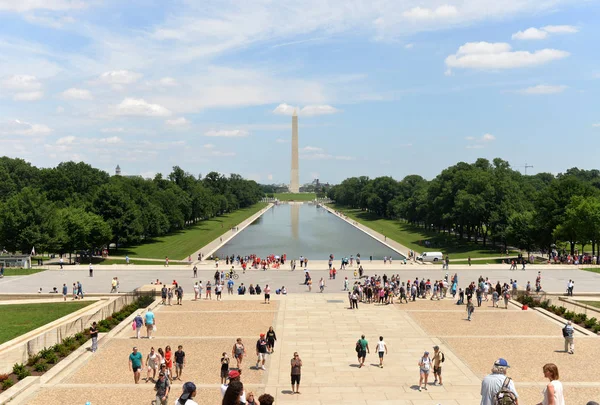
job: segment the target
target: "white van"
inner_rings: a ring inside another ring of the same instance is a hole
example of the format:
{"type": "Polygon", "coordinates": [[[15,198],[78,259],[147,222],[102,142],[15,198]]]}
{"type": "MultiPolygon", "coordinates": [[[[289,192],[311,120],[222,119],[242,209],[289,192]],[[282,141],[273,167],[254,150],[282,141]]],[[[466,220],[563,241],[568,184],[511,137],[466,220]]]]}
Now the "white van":
{"type": "Polygon", "coordinates": [[[417,256],[417,258],[416,259],[423,262],[435,262],[442,261],[443,259],[443,254],[440,252],[425,252],[421,254],[423,255],[417,256]]]}

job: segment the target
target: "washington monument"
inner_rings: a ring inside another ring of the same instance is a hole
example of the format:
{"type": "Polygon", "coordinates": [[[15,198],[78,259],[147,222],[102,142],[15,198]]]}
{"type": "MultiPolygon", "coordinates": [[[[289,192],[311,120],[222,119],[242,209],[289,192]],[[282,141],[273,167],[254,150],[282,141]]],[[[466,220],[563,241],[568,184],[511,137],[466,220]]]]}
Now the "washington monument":
{"type": "Polygon", "coordinates": [[[293,193],[299,193],[299,173],[298,150],[298,117],[295,109],[292,118],[292,140],[291,144],[292,148],[291,161],[291,177],[289,189],[293,193]]]}

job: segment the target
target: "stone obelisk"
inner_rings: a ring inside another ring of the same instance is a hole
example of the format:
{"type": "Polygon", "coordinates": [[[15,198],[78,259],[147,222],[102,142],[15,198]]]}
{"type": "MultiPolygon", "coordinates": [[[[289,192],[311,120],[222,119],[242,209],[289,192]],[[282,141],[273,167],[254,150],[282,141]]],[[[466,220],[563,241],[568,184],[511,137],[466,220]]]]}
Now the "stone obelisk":
{"type": "Polygon", "coordinates": [[[292,118],[292,139],[291,144],[292,148],[291,163],[291,177],[290,184],[289,188],[291,193],[299,193],[299,172],[298,149],[298,117],[295,109],[292,118]]]}

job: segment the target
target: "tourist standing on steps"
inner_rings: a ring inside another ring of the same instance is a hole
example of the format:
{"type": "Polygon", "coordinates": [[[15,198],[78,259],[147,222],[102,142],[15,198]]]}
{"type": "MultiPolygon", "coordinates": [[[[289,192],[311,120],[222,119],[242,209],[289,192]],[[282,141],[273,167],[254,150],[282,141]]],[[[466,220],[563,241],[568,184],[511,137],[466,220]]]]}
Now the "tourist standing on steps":
{"type": "Polygon", "coordinates": [[[229,373],[229,364],[230,360],[226,352],[223,352],[222,355],[221,362],[220,360],[221,366],[220,375],[221,379],[221,383],[222,385],[226,383],[229,373]]]}
{"type": "Polygon", "coordinates": [[[361,335],[361,338],[357,341],[356,345],[357,357],[358,355],[359,369],[360,367],[361,369],[364,364],[365,359],[367,353],[370,353],[368,342],[365,338],[365,335],[361,335]]]}
{"type": "Polygon", "coordinates": [[[134,380],[135,384],[139,384],[140,376],[140,371],[143,366],[143,359],[142,354],[138,351],[137,347],[133,347],[133,351],[129,356],[129,369],[133,372],[134,376],[134,380]]]}
{"type": "Polygon", "coordinates": [[[267,283],[264,289],[264,303],[267,304],[267,303],[270,304],[270,295],[271,289],[267,283]]]}
{"type": "Polygon", "coordinates": [[[211,282],[209,281],[207,281],[206,288],[206,294],[205,299],[209,299],[212,300],[212,289],[211,282]]]}
{"type": "Polygon", "coordinates": [[[301,373],[302,361],[299,356],[297,352],[294,352],[293,358],[291,360],[291,379],[292,393],[300,394],[299,389],[300,382],[301,378],[301,373]]]}
{"type": "Polygon", "coordinates": [[[436,385],[439,378],[439,385],[443,385],[442,378],[442,364],[445,360],[444,354],[439,350],[439,346],[433,346],[434,352],[432,359],[433,363],[434,380],[433,385],[436,385]]]}
{"type": "Polygon", "coordinates": [[[506,376],[507,370],[510,366],[506,360],[501,358],[494,362],[492,370],[492,374],[490,374],[483,379],[481,385],[481,400],[480,405],[494,405],[496,396],[504,386],[506,391],[505,397],[511,396],[515,398],[513,402],[518,405],[518,395],[514,383],[511,378],[506,376]]]}
{"type": "Polygon", "coordinates": [[[387,354],[387,346],[384,341],[382,336],[379,337],[379,341],[377,344],[377,350],[379,358],[380,364],[380,368],[383,368],[383,360],[384,354],[387,354]]]}
{"type": "Polygon", "coordinates": [[[568,321],[562,331],[563,332],[565,353],[574,354],[574,329],[571,321],[568,321]]]}
{"type": "Polygon", "coordinates": [[[547,385],[543,391],[543,401],[536,405],[565,405],[565,402],[563,392],[563,386],[559,379],[559,374],[558,369],[556,365],[552,363],[548,363],[543,366],[543,371],[544,377],[549,379],[550,383],[547,385]]]}
{"type": "Polygon", "coordinates": [[[420,369],[419,385],[418,390],[420,391],[422,390],[421,386],[423,385],[423,389],[427,390],[427,383],[429,374],[431,367],[431,360],[429,357],[429,352],[425,351],[418,364],[420,369]]]}
{"type": "Polygon", "coordinates": [[[67,299],[68,292],[68,288],[64,282],[62,289],[63,301],[66,301],[67,299]]]}
{"type": "Polygon", "coordinates": [[[178,345],[178,350],[174,353],[175,361],[175,371],[176,375],[175,375],[174,379],[179,379],[181,382],[181,378],[183,369],[186,362],[185,357],[185,353],[183,350],[182,345],[178,345]]]}
{"type": "Polygon", "coordinates": [[[161,371],[159,374],[159,378],[156,382],[154,388],[156,392],[155,399],[155,405],[167,405],[168,401],[168,397],[170,390],[170,385],[169,380],[166,376],[164,372],[161,371]]]}
{"type": "Polygon", "coordinates": [[[220,282],[219,284],[216,284],[215,289],[216,297],[217,301],[223,300],[222,299],[222,292],[223,286],[220,282]]]}
{"type": "Polygon", "coordinates": [[[145,315],[145,323],[147,331],[147,338],[150,339],[152,338],[152,332],[156,325],[156,322],[155,317],[151,309],[148,309],[145,315]]]}
{"type": "Polygon", "coordinates": [[[236,360],[237,364],[237,369],[240,370],[242,365],[243,359],[246,353],[245,347],[243,343],[241,338],[237,338],[236,342],[233,346],[232,351],[232,358],[233,356],[236,360]]]}
{"type": "Polygon", "coordinates": [[[89,330],[91,339],[92,339],[91,351],[92,353],[96,352],[98,345],[98,332],[97,323],[93,322],[89,330]]]}
{"type": "Polygon", "coordinates": [[[260,336],[256,344],[256,349],[257,359],[256,368],[259,369],[265,370],[265,359],[266,361],[267,348],[268,344],[265,338],[265,334],[260,334],[260,336]]]}
{"type": "Polygon", "coordinates": [[[472,314],[473,313],[475,308],[473,302],[472,303],[472,298],[468,298],[466,306],[467,312],[467,320],[471,322],[471,318],[472,314]]]}
{"type": "Polygon", "coordinates": [[[277,341],[276,335],[272,326],[271,326],[267,332],[266,334],[266,338],[268,345],[268,351],[271,355],[274,351],[274,347],[276,339],[277,341]]]}

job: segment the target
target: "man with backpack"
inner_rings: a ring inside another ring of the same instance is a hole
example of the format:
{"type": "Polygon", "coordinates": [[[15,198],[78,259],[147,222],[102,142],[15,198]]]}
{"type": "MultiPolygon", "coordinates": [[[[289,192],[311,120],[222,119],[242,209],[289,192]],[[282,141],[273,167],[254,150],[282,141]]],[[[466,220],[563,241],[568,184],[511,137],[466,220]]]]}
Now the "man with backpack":
{"type": "Polygon", "coordinates": [[[510,367],[507,361],[502,358],[495,361],[492,369],[492,373],[487,376],[482,380],[481,389],[481,401],[480,405],[518,405],[518,395],[514,383],[511,378],[506,376],[507,369],[510,367]]]}
{"type": "Polygon", "coordinates": [[[571,321],[568,321],[568,322],[565,326],[562,331],[564,339],[565,350],[563,350],[567,353],[574,354],[574,329],[571,321]]]}
{"type": "Polygon", "coordinates": [[[365,338],[365,335],[361,335],[361,337],[356,343],[356,349],[359,365],[359,369],[360,367],[361,369],[364,364],[365,359],[367,353],[370,353],[368,342],[365,338]]]}
{"type": "Polygon", "coordinates": [[[442,363],[445,362],[445,357],[444,353],[439,350],[439,346],[433,346],[434,352],[432,359],[433,364],[434,380],[433,385],[437,384],[439,378],[439,385],[443,385],[442,378],[442,363]]]}

